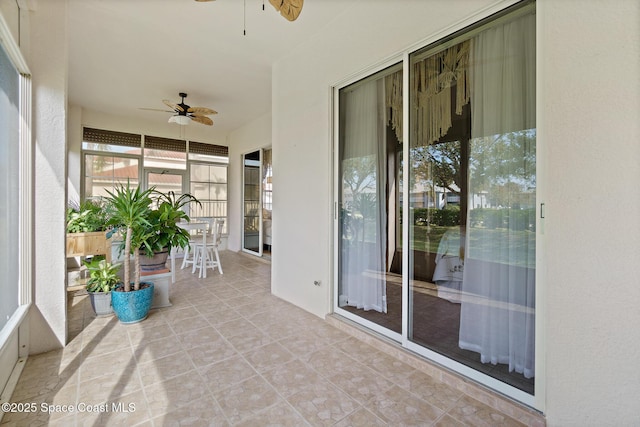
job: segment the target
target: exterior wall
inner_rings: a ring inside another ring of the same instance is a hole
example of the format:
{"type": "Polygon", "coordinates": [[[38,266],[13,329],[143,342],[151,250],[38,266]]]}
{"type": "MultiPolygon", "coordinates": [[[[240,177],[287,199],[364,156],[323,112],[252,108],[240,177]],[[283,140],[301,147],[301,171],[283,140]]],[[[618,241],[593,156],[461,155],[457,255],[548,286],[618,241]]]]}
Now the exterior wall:
{"type": "MultiPolygon", "coordinates": [[[[538,314],[543,317],[538,349],[544,372],[538,379],[537,407],[545,412],[549,425],[630,425],[640,418],[636,397],[640,392],[640,379],[635,360],[640,352],[640,341],[632,328],[640,322],[638,277],[640,273],[640,195],[624,185],[637,183],[640,176],[640,133],[638,117],[640,110],[640,22],[640,4],[632,0],[583,2],[575,0],[554,1],[540,0],[538,4],[538,82],[539,200],[546,205],[546,217],[540,224],[538,283],[538,314]]],[[[330,126],[330,86],[397,53],[420,40],[436,40],[451,23],[465,21],[491,2],[412,2],[393,9],[393,21],[389,20],[389,7],[380,2],[361,2],[339,14],[327,26],[322,36],[297,49],[273,67],[273,113],[274,184],[278,191],[274,209],[274,237],[278,248],[273,260],[273,293],[321,317],[331,312],[333,203],[332,190],[333,177],[330,126]],[[314,280],[322,280],[321,287],[313,286],[314,280]]]]}
{"type": "Polygon", "coordinates": [[[640,336],[634,328],[640,324],[640,280],[640,193],[633,187],[640,177],[640,3],[634,0],[615,1],[542,1],[538,6],[539,20],[538,44],[539,80],[538,118],[539,140],[544,149],[540,162],[544,169],[541,179],[545,184],[547,215],[542,246],[546,254],[546,269],[541,270],[544,293],[544,314],[546,322],[546,401],[548,425],[637,425],[640,415],[636,397],[640,394],[640,372],[636,366],[640,351],[640,336]]]}

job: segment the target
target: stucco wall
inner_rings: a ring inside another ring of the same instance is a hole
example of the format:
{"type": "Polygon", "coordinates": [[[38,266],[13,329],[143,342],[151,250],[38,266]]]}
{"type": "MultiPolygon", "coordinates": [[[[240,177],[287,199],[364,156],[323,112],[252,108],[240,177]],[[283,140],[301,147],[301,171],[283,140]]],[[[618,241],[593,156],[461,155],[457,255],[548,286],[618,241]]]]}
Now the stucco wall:
{"type": "MultiPolygon", "coordinates": [[[[538,91],[539,197],[546,207],[546,219],[540,224],[538,286],[540,296],[536,313],[545,320],[538,336],[544,372],[539,375],[538,407],[546,412],[549,425],[628,425],[638,420],[637,397],[640,392],[640,373],[635,364],[640,351],[640,340],[634,328],[640,321],[638,276],[640,272],[640,195],[632,186],[640,179],[640,100],[639,2],[631,0],[609,1],[540,1],[538,5],[538,91]]],[[[390,12],[383,2],[362,2],[351,7],[328,23],[322,35],[275,65],[273,72],[273,114],[274,184],[278,195],[274,208],[274,240],[279,244],[273,262],[273,292],[321,317],[330,311],[333,213],[330,120],[330,86],[422,40],[436,40],[451,23],[466,20],[491,2],[468,2],[408,2],[390,12]],[[323,281],[320,287],[313,286],[314,279],[323,281]]]]}
{"type": "Polygon", "coordinates": [[[30,353],[40,353],[66,344],[65,234],[66,182],[66,125],[67,53],[66,2],[40,2],[37,11],[31,13],[30,51],[26,57],[33,76],[33,123],[32,134],[34,142],[34,207],[35,255],[33,264],[35,268],[33,297],[34,301],[30,315],[30,353]]]}
{"type": "Polygon", "coordinates": [[[543,271],[545,294],[543,315],[546,321],[546,355],[547,409],[549,425],[630,425],[639,423],[640,370],[636,367],[640,350],[640,336],[635,329],[640,323],[640,194],[635,187],[640,178],[640,3],[634,0],[604,1],[580,1],[565,0],[539,2],[539,57],[539,140],[545,151],[541,162],[546,171],[539,179],[545,182],[547,214],[542,248],[546,251],[547,269],[543,271]]]}

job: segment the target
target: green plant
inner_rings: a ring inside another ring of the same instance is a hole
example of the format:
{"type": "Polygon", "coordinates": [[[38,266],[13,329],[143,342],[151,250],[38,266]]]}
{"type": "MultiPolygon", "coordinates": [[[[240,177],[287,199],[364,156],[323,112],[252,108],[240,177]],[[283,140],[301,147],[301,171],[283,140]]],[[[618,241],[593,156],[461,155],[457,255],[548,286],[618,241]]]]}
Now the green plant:
{"type": "MultiPolygon", "coordinates": [[[[121,183],[113,192],[106,190],[109,195],[105,200],[108,219],[107,224],[115,228],[108,233],[109,238],[114,232],[124,230],[124,252],[127,257],[132,253],[134,257],[134,290],[140,290],[140,280],[139,249],[148,236],[147,229],[151,225],[148,220],[152,200],[151,195],[155,191],[155,187],[143,191],[139,188],[132,189],[128,181],[126,187],[121,183]]],[[[130,267],[127,259],[124,263],[124,283],[123,290],[128,293],[131,289],[130,272],[130,267]]]]}
{"type": "Polygon", "coordinates": [[[92,200],[86,200],[78,204],[70,203],[66,211],[67,229],[67,233],[76,233],[102,231],[106,229],[106,216],[103,203],[92,200]]]}
{"type": "Polygon", "coordinates": [[[153,253],[163,250],[165,248],[177,247],[184,248],[189,244],[190,236],[187,230],[181,228],[176,224],[180,221],[189,221],[189,216],[181,209],[190,202],[200,203],[195,197],[189,194],[184,194],[179,197],[172,191],[165,193],[154,191],[154,202],[157,207],[149,212],[147,219],[148,224],[142,234],[142,246],[147,256],[153,256],[153,253]]]}
{"type": "Polygon", "coordinates": [[[113,290],[120,280],[117,274],[120,268],[120,264],[112,264],[108,262],[100,257],[93,257],[89,262],[85,261],[85,264],[89,273],[89,280],[87,281],[86,288],[88,292],[109,292],[113,290]]]}

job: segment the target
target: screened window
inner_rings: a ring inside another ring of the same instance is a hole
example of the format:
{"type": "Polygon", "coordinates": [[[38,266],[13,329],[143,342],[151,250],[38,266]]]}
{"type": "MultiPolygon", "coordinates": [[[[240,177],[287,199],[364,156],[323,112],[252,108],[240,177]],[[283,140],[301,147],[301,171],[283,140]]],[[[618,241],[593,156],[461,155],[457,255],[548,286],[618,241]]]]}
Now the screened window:
{"type": "Polygon", "coordinates": [[[19,206],[18,202],[20,193],[19,178],[19,167],[20,141],[19,130],[20,76],[9,59],[4,49],[0,46],[0,217],[0,270],[2,274],[0,280],[0,330],[2,330],[19,305],[19,261],[18,257],[19,227],[19,206]]]}
{"type": "Polygon", "coordinates": [[[201,201],[201,205],[193,204],[188,208],[190,217],[215,218],[227,218],[227,181],[228,147],[198,142],[88,128],[84,128],[83,147],[84,198],[107,196],[107,190],[111,191],[120,184],[126,184],[128,180],[134,187],[141,185],[143,173],[154,178],[149,185],[156,185],[159,190],[182,192],[180,175],[189,176],[188,191],[201,201]]]}
{"type": "Polygon", "coordinates": [[[191,162],[190,167],[190,192],[199,200],[201,204],[192,204],[190,207],[191,216],[196,217],[219,218],[225,219],[227,215],[227,165],[199,163],[191,162]]]}

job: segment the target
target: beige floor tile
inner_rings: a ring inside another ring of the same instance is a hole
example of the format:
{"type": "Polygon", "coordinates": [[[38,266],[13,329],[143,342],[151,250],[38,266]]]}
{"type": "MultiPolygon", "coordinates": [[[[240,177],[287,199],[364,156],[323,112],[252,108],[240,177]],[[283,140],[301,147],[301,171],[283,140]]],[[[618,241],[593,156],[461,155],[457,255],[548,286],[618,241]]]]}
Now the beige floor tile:
{"type": "Polygon", "coordinates": [[[494,409],[483,403],[468,396],[464,396],[457,401],[455,406],[446,413],[454,419],[467,425],[476,426],[503,426],[516,427],[525,425],[516,420],[494,409]]]}
{"type": "Polygon", "coordinates": [[[207,396],[191,402],[188,406],[176,409],[152,419],[154,426],[176,426],[205,427],[214,426],[225,427],[230,425],[216,401],[211,397],[207,396]]]}
{"type": "Polygon", "coordinates": [[[176,353],[144,363],[138,365],[138,372],[142,383],[144,387],[178,376],[195,369],[193,364],[185,351],[181,351],[176,353]]]}
{"type": "Polygon", "coordinates": [[[256,414],[246,418],[234,426],[239,427],[253,427],[257,426],[268,427],[297,427],[308,426],[308,425],[302,416],[295,411],[292,407],[285,402],[280,402],[256,414]]]}
{"type": "Polygon", "coordinates": [[[341,391],[326,381],[321,381],[315,383],[304,389],[288,397],[287,400],[299,413],[313,425],[322,426],[329,426],[334,424],[347,416],[359,408],[360,406],[345,393],[341,391]]]}
{"type": "Polygon", "coordinates": [[[209,324],[215,327],[219,326],[219,325],[242,317],[240,313],[233,309],[226,306],[219,305],[217,310],[206,311],[202,313],[203,317],[209,322],[209,324]]]}
{"type": "Polygon", "coordinates": [[[446,411],[453,407],[463,394],[454,388],[437,380],[423,372],[416,371],[407,378],[408,382],[407,389],[417,396],[437,407],[442,410],[446,411]]]}
{"type": "Polygon", "coordinates": [[[389,425],[377,417],[372,413],[366,409],[361,408],[344,418],[334,425],[336,427],[381,427],[389,425]]]}
{"type": "Polygon", "coordinates": [[[457,420],[446,414],[445,413],[434,425],[434,427],[464,427],[468,425],[457,420]]]}
{"type": "Polygon", "coordinates": [[[171,324],[176,321],[189,318],[195,317],[201,314],[194,306],[190,305],[176,308],[171,307],[171,308],[161,311],[161,314],[168,324],[171,324]]]}
{"type": "Polygon", "coordinates": [[[126,395],[142,390],[142,385],[138,373],[135,371],[128,375],[124,376],[118,375],[114,375],[111,373],[80,382],[77,391],[78,395],[78,399],[85,403],[98,404],[114,399],[122,395],[126,395]]]}
{"type": "Polygon", "coordinates": [[[151,341],[142,340],[142,341],[134,347],[134,354],[138,364],[144,363],[164,357],[181,351],[181,347],[179,344],[178,337],[172,334],[170,336],[151,341]]]}
{"type": "Polygon", "coordinates": [[[176,334],[182,334],[194,330],[210,326],[210,325],[206,318],[199,314],[197,316],[183,319],[176,320],[171,322],[170,326],[176,334]]]}
{"type": "Polygon", "coordinates": [[[291,353],[299,357],[303,357],[309,354],[319,350],[329,345],[329,342],[311,333],[305,332],[298,332],[290,336],[277,341],[291,353]]]}
{"type": "Polygon", "coordinates": [[[244,356],[257,372],[264,372],[290,361],[294,358],[292,354],[286,350],[283,346],[276,342],[274,342],[266,345],[245,353],[244,356]]]}
{"type": "Polygon", "coordinates": [[[303,362],[297,359],[295,359],[279,366],[261,374],[282,396],[286,398],[307,388],[318,382],[323,381],[323,378],[315,371],[303,362]]]}
{"type": "Polygon", "coordinates": [[[205,383],[201,376],[195,371],[191,371],[181,375],[159,383],[144,387],[144,391],[149,405],[150,414],[162,414],[170,412],[180,408],[189,406],[192,402],[210,395],[205,383]]]}
{"type": "Polygon", "coordinates": [[[117,396],[101,403],[93,405],[88,404],[83,406],[79,404],[78,408],[79,410],[76,416],[77,422],[77,426],[135,426],[146,421],[150,420],[150,412],[143,392],[141,391],[131,393],[117,396]]]}
{"type": "Polygon", "coordinates": [[[215,393],[233,386],[247,379],[257,375],[257,372],[239,355],[207,366],[198,370],[210,390],[215,393]]]}
{"type": "Polygon", "coordinates": [[[95,356],[84,360],[80,369],[80,381],[85,381],[106,375],[111,375],[123,377],[129,375],[136,370],[137,363],[133,354],[133,352],[130,348],[125,350],[117,350],[109,353],[105,353],[101,356],[95,356]]]}
{"type": "Polygon", "coordinates": [[[394,385],[393,383],[378,373],[359,363],[354,363],[350,369],[343,372],[336,373],[335,375],[328,377],[329,381],[347,393],[348,395],[361,404],[365,404],[366,402],[382,395],[394,385]]]}
{"type": "Polygon", "coordinates": [[[221,335],[212,327],[208,326],[200,329],[188,331],[177,335],[180,343],[185,350],[197,347],[207,342],[214,342],[223,339],[221,335]]]}
{"type": "Polygon", "coordinates": [[[156,427],[161,425],[322,426],[434,425],[441,427],[468,425],[489,426],[519,426],[518,418],[528,425],[544,426],[544,418],[527,415],[533,412],[511,407],[506,401],[486,392],[478,393],[471,387],[457,389],[447,384],[451,377],[431,368],[441,380],[428,375],[422,365],[402,363],[398,358],[410,361],[404,353],[394,357],[311,314],[270,294],[270,266],[242,254],[223,252],[224,275],[211,272],[205,280],[187,270],[177,270],[177,282],[170,289],[171,307],[152,310],[145,321],[125,326],[114,317],[97,318],[92,312],[86,293],[71,294],[68,305],[71,340],[64,349],[29,357],[11,400],[41,404],[117,404],[108,411],[48,414],[43,411],[5,415],[1,426],[131,426],[156,427]],[[125,412],[119,404],[134,403],[135,411],[125,412]],[[503,402],[501,408],[491,402],[503,402]]]}
{"type": "Polygon", "coordinates": [[[238,354],[235,348],[231,344],[224,340],[218,340],[213,342],[206,342],[196,347],[186,350],[186,352],[196,368],[201,368],[206,366],[232,357],[238,354]]]}
{"type": "Polygon", "coordinates": [[[244,331],[227,339],[239,353],[246,353],[252,351],[257,348],[268,344],[275,341],[272,337],[257,328],[253,327],[244,331]]]}
{"type": "Polygon", "coordinates": [[[219,332],[222,335],[226,338],[230,338],[256,326],[244,318],[240,317],[240,318],[235,319],[216,325],[216,328],[219,332]]]}
{"type": "Polygon", "coordinates": [[[429,425],[435,422],[444,412],[423,400],[419,399],[396,386],[395,386],[382,394],[374,396],[374,398],[364,405],[368,409],[379,418],[391,425],[429,425]]]}
{"type": "Polygon", "coordinates": [[[256,375],[222,390],[214,391],[214,396],[228,420],[233,424],[240,422],[257,414],[257,413],[282,401],[274,389],[262,378],[256,375]]]}

